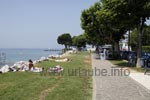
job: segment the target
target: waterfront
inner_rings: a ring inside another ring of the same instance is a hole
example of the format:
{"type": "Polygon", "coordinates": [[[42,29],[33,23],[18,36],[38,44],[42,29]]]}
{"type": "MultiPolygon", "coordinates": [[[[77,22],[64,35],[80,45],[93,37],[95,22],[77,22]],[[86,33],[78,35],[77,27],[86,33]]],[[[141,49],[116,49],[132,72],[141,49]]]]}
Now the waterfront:
{"type": "Polygon", "coordinates": [[[48,57],[50,55],[56,55],[61,53],[61,51],[44,51],[44,49],[0,49],[0,52],[5,54],[5,56],[0,60],[4,60],[2,61],[1,62],[5,61],[4,62],[4,64],[12,65],[13,64],[18,61],[26,61],[30,59],[35,60],[37,60],[41,58],[42,57],[48,57]]]}

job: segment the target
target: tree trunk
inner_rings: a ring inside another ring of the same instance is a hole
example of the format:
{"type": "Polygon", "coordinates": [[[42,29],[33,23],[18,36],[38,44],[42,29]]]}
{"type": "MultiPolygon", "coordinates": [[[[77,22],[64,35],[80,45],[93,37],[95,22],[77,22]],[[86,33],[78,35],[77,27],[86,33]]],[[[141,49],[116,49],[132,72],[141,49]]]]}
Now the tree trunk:
{"type": "Polygon", "coordinates": [[[119,53],[120,50],[119,45],[119,41],[114,41],[114,51],[118,53],[119,53]]]}
{"type": "Polygon", "coordinates": [[[128,51],[130,51],[130,30],[129,28],[128,39],[128,51]]]}
{"type": "Polygon", "coordinates": [[[92,48],[94,48],[94,44],[92,44],[92,48]]]}
{"type": "Polygon", "coordinates": [[[96,45],[96,53],[99,54],[100,52],[99,51],[99,47],[100,46],[96,45]]]}
{"type": "Polygon", "coordinates": [[[137,56],[137,60],[136,67],[142,67],[140,65],[140,61],[142,54],[142,34],[144,22],[144,19],[142,18],[140,18],[140,20],[137,30],[138,28],[138,45],[137,56]]]}
{"type": "Polygon", "coordinates": [[[67,45],[65,43],[65,49],[67,49],[67,45]]]}
{"type": "Polygon", "coordinates": [[[119,41],[114,41],[114,46],[113,59],[120,59],[120,54],[119,41]]]}

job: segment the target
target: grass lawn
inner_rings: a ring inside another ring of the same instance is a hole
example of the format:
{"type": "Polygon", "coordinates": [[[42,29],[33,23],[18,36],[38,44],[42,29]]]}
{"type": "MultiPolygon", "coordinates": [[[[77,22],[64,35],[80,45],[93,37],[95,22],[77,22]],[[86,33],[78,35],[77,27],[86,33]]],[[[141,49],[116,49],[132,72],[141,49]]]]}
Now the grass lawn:
{"type": "Polygon", "coordinates": [[[123,68],[125,67],[132,70],[139,72],[145,72],[145,69],[143,68],[138,68],[131,64],[130,64],[127,62],[123,60],[109,60],[111,63],[120,67],[124,67],[123,68]]]}
{"type": "Polygon", "coordinates": [[[1,74],[0,75],[0,100],[91,100],[92,98],[92,77],[88,76],[81,72],[79,75],[79,69],[82,70],[87,69],[91,69],[91,63],[90,54],[86,52],[82,52],[78,54],[72,54],[68,57],[73,61],[67,62],[59,62],[49,61],[45,61],[36,65],[36,66],[40,67],[44,67],[46,69],[58,65],[62,66],[64,69],[64,71],[58,74],[50,74],[47,72],[42,73],[22,72],[12,72],[1,74]]]}

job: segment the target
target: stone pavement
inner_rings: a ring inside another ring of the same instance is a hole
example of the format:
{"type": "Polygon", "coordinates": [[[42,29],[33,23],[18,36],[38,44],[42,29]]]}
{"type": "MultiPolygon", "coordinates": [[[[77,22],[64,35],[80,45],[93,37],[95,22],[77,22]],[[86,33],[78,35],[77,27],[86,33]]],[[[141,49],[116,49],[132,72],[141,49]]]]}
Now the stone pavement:
{"type": "Polygon", "coordinates": [[[131,72],[130,77],[142,85],[146,88],[150,90],[150,74],[148,72],[145,76],[144,73],[134,72],[136,73],[132,73],[131,72]]]}
{"type": "Polygon", "coordinates": [[[149,90],[140,84],[139,83],[128,76],[125,76],[128,74],[120,75],[116,75],[112,72],[114,72],[114,69],[118,69],[111,66],[113,65],[109,62],[110,61],[104,60],[95,59],[95,55],[93,53],[92,55],[92,66],[95,71],[95,75],[93,75],[93,100],[150,100],[150,90],[149,90]],[[106,72],[107,70],[107,74],[106,72]]]}

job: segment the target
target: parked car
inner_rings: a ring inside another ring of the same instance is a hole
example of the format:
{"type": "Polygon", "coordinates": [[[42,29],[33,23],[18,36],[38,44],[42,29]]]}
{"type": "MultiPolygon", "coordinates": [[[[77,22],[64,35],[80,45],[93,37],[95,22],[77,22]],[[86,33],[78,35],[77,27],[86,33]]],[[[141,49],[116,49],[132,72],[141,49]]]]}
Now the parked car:
{"type": "Polygon", "coordinates": [[[142,56],[140,60],[140,64],[142,67],[146,67],[147,65],[147,60],[150,59],[150,53],[148,52],[142,52],[142,56]]]}
{"type": "Polygon", "coordinates": [[[120,55],[121,59],[129,60],[128,59],[128,58],[130,51],[120,51],[120,55]]]}

